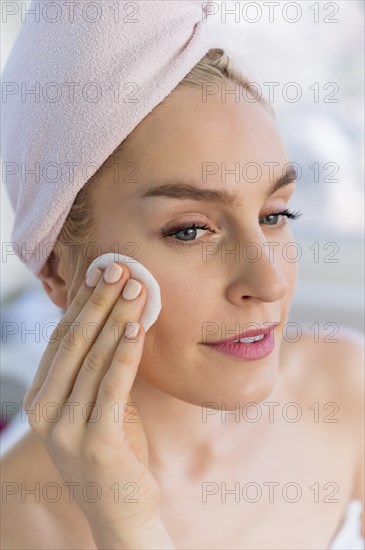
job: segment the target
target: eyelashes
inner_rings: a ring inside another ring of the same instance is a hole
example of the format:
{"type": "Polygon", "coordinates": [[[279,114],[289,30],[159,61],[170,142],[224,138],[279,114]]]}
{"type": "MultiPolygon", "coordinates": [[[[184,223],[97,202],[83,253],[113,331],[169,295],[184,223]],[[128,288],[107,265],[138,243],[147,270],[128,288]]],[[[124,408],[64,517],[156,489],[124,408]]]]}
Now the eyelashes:
{"type": "MultiPolygon", "coordinates": [[[[294,220],[298,219],[302,214],[300,211],[292,211],[288,209],[284,209],[286,210],[283,210],[272,212],[266,216],[261,217],[260,219],[267,218],[269,218],[273,216],[276,217],[281,215],[294,220]]],[[[272,225],[276,225],[278,224],[274,224],[272,225]]],[[[273,224],[268,224],[271,225],[273,224]]]]}
{"type": "MultiPolygon", "coordinates": [[[[205,230],[215,234],[217,232],[207,224],[184,223],[176,226],[167,231],[162,230],[161,237],[162,239],[175,237],[180,233],[188,232],[189,229],[193,232],[187,236],[195,237],[194,233],[199,230],[205,230]]],[[[263,223],[262,220],[269,220],[269,223],[263,224],[274,227],[281,227],[281,224],[276,223],[279,217],[280,216],[286,217],[288,219],[296,220],[303,214],[298,211],[292,211],[288,209],[281,210],[272,212],[265,216],[260,217],[260,223],[263,223]],[[275,223],[271,223],[273,220],[275,223]]],[[[174,244],[185,246],[188,244],[191,246],[195,244],[199,244],[200,241],[195,238],[191,238],[187,240],[181,240],[176,238],[174,244]]]]}
{"type": "MultiPolygon", "coordinates": [[[[179,233],[188,231],[190,229],[194,231],[201,230],[207,230],[213,233],[217,232],[207,224],[202,224],[188,223],[186,224],[182,224],[172,228],[172,229],[167,232],[162,231],[162,238],[167,238],[175,236],[179,233]]],[[[175,238],[176,244],[180,245],[185,246],[184,243],[191,243],[192,241],[191,239],[187,241],[178,241],[180,240],[175,238]]]]}

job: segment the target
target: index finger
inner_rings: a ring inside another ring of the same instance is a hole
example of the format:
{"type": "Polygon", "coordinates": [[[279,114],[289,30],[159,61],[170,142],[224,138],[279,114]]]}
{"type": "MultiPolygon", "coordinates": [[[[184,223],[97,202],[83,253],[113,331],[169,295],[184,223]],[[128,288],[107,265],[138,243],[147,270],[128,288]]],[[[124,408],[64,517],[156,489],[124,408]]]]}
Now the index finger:
{"type": "MultiPolygon", "coordinates": [[[[49,369],[63,339],[65,337],[73,323],[85,306],[91,295],[94,291],[94,287],[90,287],[86,285],[85,279],[80,286],[70,305],[60,320],[57,326],[52,333],[48,344],[42,357],[37,371],[30,387],[25,396],[24,401],[31,403],[46,379],[49,369]]],[[[100,268],[96,268],[99,273],[99,281],[103,272],[100,268]]]]}

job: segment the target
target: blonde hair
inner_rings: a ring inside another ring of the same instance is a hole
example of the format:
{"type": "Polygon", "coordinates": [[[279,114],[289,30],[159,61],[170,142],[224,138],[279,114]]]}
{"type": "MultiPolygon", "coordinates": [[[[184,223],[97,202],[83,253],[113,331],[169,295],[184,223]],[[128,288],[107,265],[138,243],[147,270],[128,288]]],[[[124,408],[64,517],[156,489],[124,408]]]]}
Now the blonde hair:
{"type": "MultiPolygon", "coordinates": [[[[177,90],[188,88],[193,88],[202,90],[202,85],[214,82],[219,83],[223,81],[229,81],[237,83],[250,93],[255,99],[257,91],[233,62],[225,50],[218,48],[214,48],[209,50],[206,54],[193,68],[175,88],[177,90]]],[[[71,243],[76,244],[76,249],[90,241],[95,229],[94,215],[93,215],[95,204],[93,203],[92,194],[90,188],[95,180],[99,179],[100,173],[107,161],[105,161],[95,174],[91,177],[78,193],[71,208],[57,239],[57,243],[59,242],[65,244],[71,243]]],[[[128,136],[118,147],[107,160],[115,155],[119,155],[128,145],[128,136]]],[[[273,114],[271,106],[261,95],[257,100],[273,114]]]]}

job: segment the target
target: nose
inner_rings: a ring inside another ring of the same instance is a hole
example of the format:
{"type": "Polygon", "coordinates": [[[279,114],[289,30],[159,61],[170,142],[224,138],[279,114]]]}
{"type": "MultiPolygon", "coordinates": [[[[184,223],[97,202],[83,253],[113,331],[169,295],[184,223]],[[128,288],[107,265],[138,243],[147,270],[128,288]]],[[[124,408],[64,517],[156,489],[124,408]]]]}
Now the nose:
{"type": "MultiPolygon", "coordinates": [[[[274,253],[270,252],[270,247],[266,240],[257,238],[249,242],[256,248],[258,258],[254,259],[255,254],[251,252],[246,254],[241,255],[239,263],[235,264],[237,267],[234,280],[230,285],[228,291],[228,297],[231,302],[236,303],[246,300],[258,300],[266,302],[274,302],[283,298],[288,290],[289,284],[287,279],[283,270],[283,263],[285,260],[281,257],[280,247],[274,247],[274,253]]],[[[247,246],[243,250],[249,250],[247,246]]],[[[230,263],[230,271],[233,266],[230,263]]]]}

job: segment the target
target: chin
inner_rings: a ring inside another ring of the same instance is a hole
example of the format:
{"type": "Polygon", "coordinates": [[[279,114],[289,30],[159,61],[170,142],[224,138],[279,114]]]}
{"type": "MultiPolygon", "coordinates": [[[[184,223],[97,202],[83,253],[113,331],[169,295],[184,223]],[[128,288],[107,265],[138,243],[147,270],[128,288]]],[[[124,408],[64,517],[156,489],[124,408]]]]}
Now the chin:
{"type": "Polygon", "coordinates": [[[237,362],[228,360],[224,363],[220,363],[219,367],[216,371],[211,363],[210,368],[210,378],[205,368],[203,379],[199,384],[197,380],[194,386],[194,397],[199,392],[199,400],[195,398],[194,402],[200,405],[204,402],[210,401],[218,403],[220,408],[227,410],[234,410],[238,407],[237,402],[242,408],[250,402],[259,403],[269,398],[277,384],[278,380],[279,364],[277,353],[271,356],[258,361],[237,362]]]}
{"type": "Polygon", "coordinates": [[[173,370],[170,366],[165,371],[149,361],[142,360],[139,367],[138,376],[143,382],[164,393],[187,403],[201,407],[205,407],[208,402],[213,403],[215,409],[236,411],[237,407],[244,407],[249,403],[259,403],[268,399],[277,384],[279,369],[279,346],[277,346],[273,353],[261,360],[247,361],[236,360],[217,353],[208,358],[200,354],[184,358],[179,357],[165,358],[161,361],[162,365],[174,365],[173,370]]]}
{"type": "Polygon", "coordinates": [[[152,382],[153,386],[163,392],[182,401],[205,409],[209,407],[224,411],[236,411],[250,403],[259,403],[268,399],[276,386],[278,379],[278,363],[273,357],[270,361],[250,362],[245,364],[231,365],[221,365],[217,372],[210,364],[210,371],[196,366],[195,373],[190,371],[188,376],[178,382],[174,381],[173,385],[162,384],[160,379],[158,384],[152,382]],[[224,375],[224,368],[228,369],[224,375]]]}
{"type": "Polygon", "coordinates": [[[259,374],[250,380],[242,381],[240,384],[236,383],[233,385],[225,384],[224,387],[219,387],[215,389],[211,388],[209,392],[204,389],[201,393],[201,398],[194,400],[194,404],[206,406],[207,402],[215,403],[214,407],[220,410],[233,411],[246,406],[250,403],[253,404],[258,404],[268,399],[276,386],[277,376],[272,368],[270,373],[265,375],[259,374]]]}

